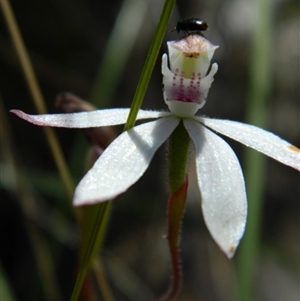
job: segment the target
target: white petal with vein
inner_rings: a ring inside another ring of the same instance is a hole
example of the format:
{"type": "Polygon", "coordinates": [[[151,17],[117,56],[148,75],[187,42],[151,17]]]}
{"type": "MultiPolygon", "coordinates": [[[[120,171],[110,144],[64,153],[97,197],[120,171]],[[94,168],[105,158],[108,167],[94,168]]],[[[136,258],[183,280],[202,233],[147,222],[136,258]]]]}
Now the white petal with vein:
{"type": "Polygon", "coordinates": [[[156,151],[167,139],[179,123],[179,119],[172,117],[167,117],[161,119],[143,124],[135,127],[123,133],[110,144],[94,165],[80,182],[75,191],[73,203],[76,206],[92,204],[112,199],[124,192],[142,176],[148,167],[153,156],[156,151]]]}
{"type": "Polygon", "coordinates": [[[245,229],[247,210],[247,204],[244,180],[240,165],[234,153],[227,143],[215,134],[197,122],[192,120],[184,120],[184,125],[188,132],[194,144],[195,148],[197,176],[198,183],[202,199],[202,208],[205,222],[213,238],[229,258],[233,256],[245,229]]]}

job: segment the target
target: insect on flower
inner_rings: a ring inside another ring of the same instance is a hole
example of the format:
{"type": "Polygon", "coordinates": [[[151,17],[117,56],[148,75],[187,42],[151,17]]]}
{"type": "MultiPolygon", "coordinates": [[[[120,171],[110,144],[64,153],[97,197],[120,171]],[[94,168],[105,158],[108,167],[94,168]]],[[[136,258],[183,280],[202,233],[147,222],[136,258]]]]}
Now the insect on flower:
{"type": "Polygon", "coordinates": [[[178,21],[176,27],[172,30],[170,31],[175,31],[176,29],[178,33],[181,31],[185,32],[186,36],[188,36],[192,34],[197,34],[203,36],[202,31],[206,31],[208,28],[208,23],[198,18],[187,18],[189,19],[185,19],[178,21]]]}

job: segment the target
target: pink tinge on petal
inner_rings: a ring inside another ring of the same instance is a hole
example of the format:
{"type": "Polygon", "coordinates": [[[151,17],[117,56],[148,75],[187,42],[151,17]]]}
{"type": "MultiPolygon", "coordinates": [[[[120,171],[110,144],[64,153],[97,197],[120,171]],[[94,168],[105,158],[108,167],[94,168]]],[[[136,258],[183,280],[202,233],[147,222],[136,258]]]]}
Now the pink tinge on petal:
{"type": "Polygon", "coordinates": [[[35,119],[35,118],[30,115],[27,114],[20,110],[12,109],[14,110],[10,110],[10,112],[27,121],[33,124],[41,126],[47,126],[47,124],[39,121],[35,119]]]}

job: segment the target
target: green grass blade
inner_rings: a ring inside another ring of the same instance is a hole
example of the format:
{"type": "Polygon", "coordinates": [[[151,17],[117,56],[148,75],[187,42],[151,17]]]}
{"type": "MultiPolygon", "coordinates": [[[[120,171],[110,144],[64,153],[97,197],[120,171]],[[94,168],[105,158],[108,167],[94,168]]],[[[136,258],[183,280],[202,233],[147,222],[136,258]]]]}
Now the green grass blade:
{"type": "MultiPolygon", "coordinates": [[[[248,197],[248,204],[249,208],[247,225],[245,235],[242,241],[239,256],[239,269],[238,273],[239,285],[239,301],[248,301],[253,299],[253,290],[254,274],[259,247],[263,200],[263,196],[265,183],[265,166],[266,158],[257,152],[247,149],[245,158],[246,162],[245,167],[245,174],[248,197]]],[[[271,77],[270,69],[271,61],[271,48],[271,43],[270,38],[272,34],[271,29],[272,27],[271,0],[258,0],[255,4],[257,18],[254,23],[255,25],[253,40],[251,61],[250,62],[250,88],[247,115],[247,122],[261,127],[266,127],[267,121],[267,111],[266,107],[270,92],[271,87],[270,83],[271,77]]]]}
{"type": "Polygon", "coordinates": [[[10,301],[15,301],[17,300],[13,292],[9,283],[2,267],[2,264],[0,267],[0,286],[1,284],[0,293],[0,298],[1,300],[10,301]]]}
{"type": "Polygon", "coordinates": [[[88,271],[92,263],[92,261],[95,256],[99,246],[101,242],[101,237],[103,237],[102,228],[102,224],[106,223],[106,215],[108,207],[110,202],[105,202],[105,203],[97,205],[96,209],[96,213],[95,222],[91,230],[87,239],[86,247],[83,254],[82,259],[74,288],[71,297],[70,301],[77,301],[79,297],[81,291],[82,285],[84,281],[88,271]]]}
{"type": "MultiPolygon", "coordinates": [[[[137,113],[140,107],[150,79],[151,75],[163,38],[175,1],[176,0],[166,0],[160,19],[159,23],[149,50],[148,54],[138,85],[133,102],[132,108],[125,129],[131,128],[134,124],[137,113]]],[[[71,297],[71,301],[77,301],[80,293],[83,282],[90,267],[95,254],[98,250],[99,244],[100,244],[104,234],[103,227],[106,228],[107,216],[110,202],[97,205],[97,213],[95,218],[95,222],[92,226],[92,230],[88,232],[86,247],[83,253],[82,258],[83,258],[73,292],[71,297]]]]}
{"type": "Polygon", "coordinates": [[[163,9],[159,22],[146,59],[145,63],[132,103],[130,112],[126,123],[124,129],[125,131],[133,127],[135,123],[136,117],[140,108],[149,82],[151,77],[152,73],[163,39],[172,11],[176,1],[174,0],[166,0],[163,9]]]}
{"type": "Polygon", "coordinates": [[[102,59],[91,94],[91,102],[98,107],[109,107],[112,97],[129,57],[132,52],[141,29],[145,16],[148,12],[147,2],[139,0],[124,0],[113,29],[108,41],[105,52],[102,59]]]}

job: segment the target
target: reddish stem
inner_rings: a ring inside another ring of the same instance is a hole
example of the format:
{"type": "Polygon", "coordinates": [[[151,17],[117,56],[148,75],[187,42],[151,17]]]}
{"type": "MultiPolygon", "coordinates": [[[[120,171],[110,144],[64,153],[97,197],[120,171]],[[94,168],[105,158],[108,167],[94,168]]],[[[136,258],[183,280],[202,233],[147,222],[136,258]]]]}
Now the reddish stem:
{"type": "Polygon", "coordinates": [[[168,229],[168,233],[167,238],[171,257],[172,271],[172,280],[169,288],[166,294],[156,300],[157,301],[170,301],[175,300],[180,290],[182,275],[181,268],[180,247],[179,249],[180,235],[181,223],[186,201],[187,194],[188,180],[187,176],[186,179],[180,188],[174,193],[169,197],[168,202],[167,215],[168,229]]]}

